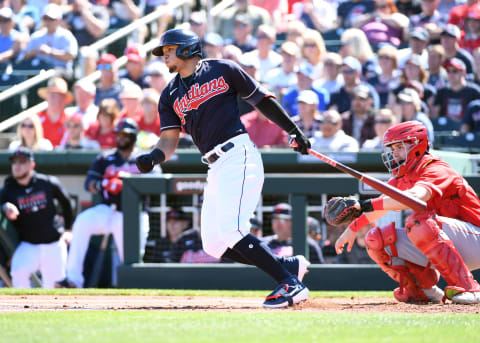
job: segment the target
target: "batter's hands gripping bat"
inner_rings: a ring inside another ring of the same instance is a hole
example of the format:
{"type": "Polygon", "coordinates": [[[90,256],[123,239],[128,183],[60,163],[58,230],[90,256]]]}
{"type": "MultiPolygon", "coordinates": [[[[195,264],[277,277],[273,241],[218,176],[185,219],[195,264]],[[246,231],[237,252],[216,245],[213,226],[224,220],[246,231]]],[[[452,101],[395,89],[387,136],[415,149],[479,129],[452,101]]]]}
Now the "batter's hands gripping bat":
{"type": "MultiPolygon", "coordinates": [[[[105,256],[105,252],[107,248],[110,235],[109,231],[104,234],[101,243],[99,251],[94,263],[92,270],[91,276],[89,282],[87,286],[88,288],[92,288],[97,287],[104,262],[105,256]]],[[[107,225],[111,224],[114,214],[116,210],[116,204],[110,205],[111,213],[108,222],[107,220],[107,225]]]]}
{"type": "Polygon", "coordinates": [[[334,160],[327,156],[312,149],[308,149],[308,153],[313,156],[325,162],[333,167],[354,177],[380,192],[405,205],[417,212],[423,212],[426,210],[426,206],[425,202],[415,198],[396,188],[382,181],[375,178],[359,172],[341,163],[334,160]]]}

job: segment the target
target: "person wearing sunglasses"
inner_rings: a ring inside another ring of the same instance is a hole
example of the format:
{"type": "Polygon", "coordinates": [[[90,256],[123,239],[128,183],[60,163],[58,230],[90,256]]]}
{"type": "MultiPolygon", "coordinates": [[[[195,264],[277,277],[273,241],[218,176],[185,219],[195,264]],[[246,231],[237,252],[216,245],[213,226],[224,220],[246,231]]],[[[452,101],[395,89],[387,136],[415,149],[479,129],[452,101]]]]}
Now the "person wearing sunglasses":
{"type": "Polygon", "coordinates": [[[123,87],[119,81],[118,73],[118,69],[115,65],[117,58],[112,54],[108,53],[101,55],[97,61],[97,70],[101,71],[100,80],[96,90],[95,99],[94,103],[98,106],[102,100],[107,98],[111,98],[115,99],[120,109],[122,106],[119,96],[123,89],[123,87]]]}
{"type": "Polygon", "coordinates": [[[13,151],[17,150],[19,147],[23,147],[28,148],[34,151],[49,151],[53,149],[52,143],[47,139],[43,138],[43,128],[39,118],[36,114],[32,114],[21,122],[17,129],[17,138],[12,141],[9,145],[8,150],[13,151]]]}
{"type": "Polygon", "coordinates": [[[54,149],[59,151],[70,150],[75,150],[79,151],[92,150],[101,150],[100,144],[97,141],[88,139],[84,135],[84,127],[82,122],[83,118],[82,113],[78,112],[68,116],[65,122],[66,133],[60,145],[54,149]]]}
{"type": "Polygon", "coordinates": [[[339,151],[344,152],[358,152],[359,148],[358,140],[346,134],[342,129],[342,120],[340,114],[335,110],[329,110],[325,112],[320,130],[316,132],[312,139],[312,149],[335,152],[339,151]]]}
{"type": "Polygon", "coordinates": [[[386,108],[381,108],[375,115],[375,125],[374,127],[376,135],[374,138],[366,140],[361,147],[361,151],[381,151],[383,148],[383,144],[382,142],[383,136],[388,129],[396,123],[396,118],[392,111],[386,108]]]}

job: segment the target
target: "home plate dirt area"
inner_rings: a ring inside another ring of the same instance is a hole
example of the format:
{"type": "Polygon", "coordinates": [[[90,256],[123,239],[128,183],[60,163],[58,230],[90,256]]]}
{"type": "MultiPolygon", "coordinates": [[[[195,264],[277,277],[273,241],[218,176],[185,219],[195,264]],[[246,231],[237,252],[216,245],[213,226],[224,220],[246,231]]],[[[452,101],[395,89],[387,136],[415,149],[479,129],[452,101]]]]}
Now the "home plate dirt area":
{"type": "Polygon", "coordinates": [[[391,312],[396,313],[457,313],[476,314],[480,313],[480,305],[430,304],[420,305],[399,303],[392,298],[332,298],[322,297],[310,298],[307,302],[284,309],[271,310],[262,308],[263,298],[257,297],[178,296],[135,296],[113,295],[92,296],[82,295],[0,295],[0,313],[34,311],[75,311],[98,310],[129,311],[135,310],[150,311],[224,311],[228,312],[255,311],[298,311],[323,313],[332,312],[377,313],[391,312]]]}

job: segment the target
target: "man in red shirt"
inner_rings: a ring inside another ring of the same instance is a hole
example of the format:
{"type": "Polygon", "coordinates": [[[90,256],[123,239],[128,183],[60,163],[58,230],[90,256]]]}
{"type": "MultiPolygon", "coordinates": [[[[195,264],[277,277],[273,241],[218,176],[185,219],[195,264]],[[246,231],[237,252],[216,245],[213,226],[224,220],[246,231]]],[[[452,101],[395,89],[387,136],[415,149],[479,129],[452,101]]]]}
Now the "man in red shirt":
{"type": "Polygon", "coordinates": [[[68,91],[68,86],[65,80],[59,77],[56,77],[49,80],[47,87],[40,88],[38,91],[38,95],[43,99],[47,101],[48,105],[47,110],[37,113],[42,123],[44,134],[44,138],[49,139],[54,147],[60,145],[62,138],[65,133],[65,127],[64,123],[66,118],[65,109],[66,105],[73,101],[74,98],[72,93],[68,91]]]}
{"type": "Polygon", "coordinates": [[[284,131],[258,111],[254,109],[254,111],[247,113],[240,117],[240,119],[245,127],[250,138],[256,146],[260,148],[265,147],[287,147],[287,139],[286,132],[284,131]]]}
{"type": "MultiPolygon", "coordinates": [[[[422,212],[415,212],[407,218],[405,228],[396,228],[394,223],[381,228],[376,227],[368,232],[365,239],[370,257],[392,278],[400,283],[400,287],[394,290],[394,295],[397,300],[403,302],[437,302],[448,299],[455,303],[466,304],[480,303],[480,286],[469,271],[480,267],[480,200],[465,179],[442,160],[430,154],[427,131],[424,125],[417,121],[408,121],[396,125],[387,130],[383,139],[384,152],[382,156],[385,165],[392,175],[389,184],[426,203],[426,210],[422,212]],[[439,273],[449,285],[445,289],[445,295],[436,285],[439,279],[439,273]]],[[[390,211],[406,210],[408,207],[388,196],[383,195],[377,198],[366,200],[352,201],[351,207],[357,210],[359,215],[340,236],[335,244],[336,252],[341,253],[347,243],[347,251],[351,250],[357,231],[370,223],[375,221],[390,211]]]]}

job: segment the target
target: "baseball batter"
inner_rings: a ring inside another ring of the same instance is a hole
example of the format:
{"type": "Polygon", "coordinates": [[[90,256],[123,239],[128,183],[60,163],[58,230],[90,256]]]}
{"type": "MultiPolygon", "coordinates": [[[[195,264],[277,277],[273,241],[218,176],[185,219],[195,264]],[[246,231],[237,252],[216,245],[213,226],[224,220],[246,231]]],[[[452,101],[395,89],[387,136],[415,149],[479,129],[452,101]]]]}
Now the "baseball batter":
{"type": "Polygon", "coordinates": [[[272,308],[289,306],[307,299],[309,291],[298,278],[289,271],[265,244],[249,233],[249,220],[259,200],[264,179],[263,166],[260,154],[250,139],[240,119],[236,98],[237,94],[257,108],[270,119],[291,135],[299,146],[295,149],[305,155],[310,145],[307,139],[271,95],[237,65],[231,61],[218,59],[202,59],[200,39],[192,32],[180,29],[173,29],[164,33],[160,41],[160,45],[153,50],[153,55],[162,56],[169,71],[177,73],[160,95],[159,112],[162,126],[160,139],[153,151],[137,158],[137,166],[143,172],[149,172],[154,165],[168,160],[173,154],[178,144],[181,129],[190,134],[202,155],[202,161],[208,164],[209,168],[202,207],[201,230],[203,248],[209,254],[217,258],[226,257],[238,262],[256,265],[277,281],[278,287],[265,299],[264,306],[272,308]]]}
{"type": "MultiPolygon", "coordinates": [[[[457,173],[445,162],[429,153],[429,145],[427,131],[424,125],[417,121],[408,121],[396,125],[387,130],[383,139],[384,152],[382,156],[385,165],[392,174],[389,184],[426,203],[427,211],[420,213],[414,213],[408,217],[405,228],[395,228],[394,223],[382,228],[377,227],[369,231],[365,239],[369,255],[390,277],[399,282],[400,287],[394,290],[394,296],[400,302],[437,302],[448,299],[455,303],[466,304],[480,303],[480,286],[469,271],[480,268],[480,200],[464,178],[457,173]],[[448,284],[444,293],[436,286],[440,274],[448,284]]],[[[350,198],[344,199],[344,208],[339,210],[338,204],[326,207],[326,216],[331,218],[328,222],[334,222],[333,211],[340,218],[352,213],[359,215],[340,236],[335,245],[337,253],[342,253],[345,243],[350,252],[357,230],[376,220],[392,210],[405,210],[406,206],[387,196],[382,196],[371,200],[357,201],[350,198]]],[[[332,204],[340,200],[334,199],[332,204]]]]}
{"type": "MultiPolygon", "coordinates": [[[[102,198],[101,203],[80,213],[74,222],[72,231],[73,235],[69,250],[66,277],[62,280],[58,279],[54,287],[61,288],[80,288],[84,286],[83,266],[91,235],[112,234],[119,254],[120,260],[123,261],[123,215],[121,205],[121,192],[123,184],[121,177],[121,173],[136,174],[140,173],[135,165],[138,154],[135,148],[135,144],[138,128],[136,122],[130,118],[122,118],[115,127],[117,150],[99,154],[91,166],[85,181],[85,188],[93,194],[99,194],[102,198]]],[[[141,246],[144,247],[149,230],[148,213],[142,212],[140,224],[141,232],[141,246]]]]}

